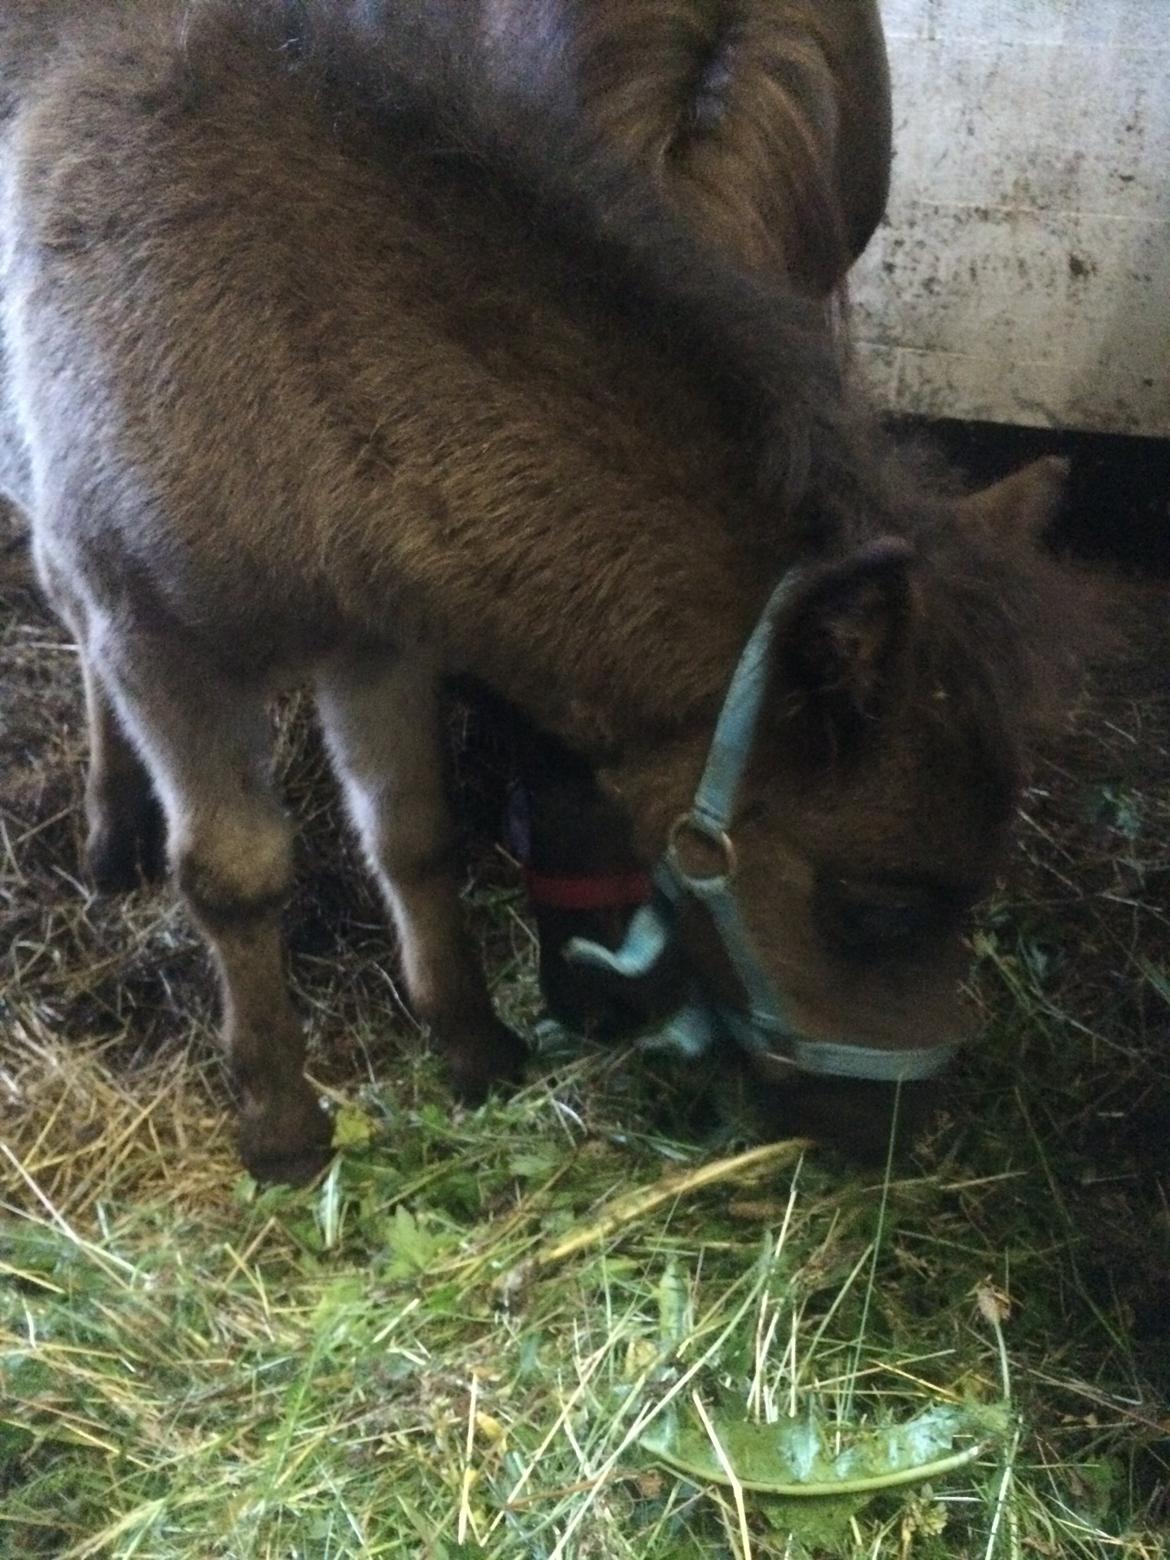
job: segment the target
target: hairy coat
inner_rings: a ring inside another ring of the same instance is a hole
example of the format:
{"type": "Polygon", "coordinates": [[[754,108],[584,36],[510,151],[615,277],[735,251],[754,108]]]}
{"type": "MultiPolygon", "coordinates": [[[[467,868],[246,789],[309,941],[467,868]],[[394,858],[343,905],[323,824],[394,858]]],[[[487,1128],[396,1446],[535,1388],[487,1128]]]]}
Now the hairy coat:
{"type": "MultiPolygon", "coordinates": [[[[717,261],[637,175],[567,131],[559,146],[452,71],[403,69],[407,31],[385,34],[379,49],[336,8],[316,3],[156,5],[60,7],[62,34],[28,32],[31,6],[4,0],[3,185],[4,482],[33,518],[40,576],[80,642],[94,746],[89,791],[91,868],[114,880],[150,852],[152,794],[166,816],[168,857],[222,975],[228,1050],[241,1091],[243,1155],[258,1175],[300,1176],[317,1164],[328,1130],[301,1073],[302,1043],[282,978],[278,909],[290,881],[290,833],[268,779],[267,697],[310,676],[350,809],[397,926],[410,996],[445,1047],[458,1088],[471,1097],[519,1065],[523,1048],[496,1019],[460,926],[438,756],[436,688],[441,674],[470,671],[604,772],[648,861],[692,795],[730,671],[776,577],[798,560],[807,570],[776,643],[768,708],[736,819],[742,911],[759,955],[805,1034],[898,1048],[954,1031],[962,913],[993,872],[1044,667],[1062,660],[1046,615],[1048,577],[1026,536],[1060,483],[1050,466],[967,502],[920,481],[849,406],[815,305],[717,261]]],[[[685,956],[706,981],[736,1000],[701,925],[686,930],[685,956]]]]}

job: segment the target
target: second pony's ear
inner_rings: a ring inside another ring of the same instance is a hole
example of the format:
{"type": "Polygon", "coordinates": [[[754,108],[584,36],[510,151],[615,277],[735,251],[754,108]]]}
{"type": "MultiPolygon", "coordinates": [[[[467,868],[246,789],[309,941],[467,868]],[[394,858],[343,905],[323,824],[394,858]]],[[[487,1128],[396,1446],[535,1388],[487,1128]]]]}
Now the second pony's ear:
{"type": "Polygon", "coordinates": [[[814,574],[786,613],[773,648],[776,697],[782,708],[820,713],[830,724],[874,713],[905,638],[913,606],[911,579],[914,550],[904,539],[890,536],[875,540],[814,574]]]}

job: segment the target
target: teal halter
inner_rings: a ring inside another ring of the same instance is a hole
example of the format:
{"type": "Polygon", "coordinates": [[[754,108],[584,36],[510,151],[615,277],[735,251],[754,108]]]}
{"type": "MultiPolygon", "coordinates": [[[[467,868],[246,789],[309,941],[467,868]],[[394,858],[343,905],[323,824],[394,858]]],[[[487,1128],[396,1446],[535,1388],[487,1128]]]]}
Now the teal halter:
{"type": "Polygon", "coordinates": [[[805,1038],[785,1020],[781,1001],[753,952],[733,891],[737,855],[728,828],[754,737],[766,688],[769,651],[778,618],[803,578],[802,570],[790,570],[774,590],[733,673],[692,808],[674,824],[666,850],[653,874],[653,897],[633,917],[622,945],[614,952],[586,939],[572,939],[564,957],[630,980],[646,976],[660,960],[676,933],[680,910],[689,898],[706,909],[744,992],[746,1012],[710,1001],[695,987],[688,1003],[646,1044],[695,1057],[709,1050],[719,1037],[729,1037],[749,1052],[809,1074],[890,1083],[924,1080],[942,1072],[960,1046],[946,1041],[926,1048],[894,1049],[805,1038]],[[719,859],[722,868],[709,876],[692,876],[684,867],[678,847],[687,835],[700,837],[719,859]]]}

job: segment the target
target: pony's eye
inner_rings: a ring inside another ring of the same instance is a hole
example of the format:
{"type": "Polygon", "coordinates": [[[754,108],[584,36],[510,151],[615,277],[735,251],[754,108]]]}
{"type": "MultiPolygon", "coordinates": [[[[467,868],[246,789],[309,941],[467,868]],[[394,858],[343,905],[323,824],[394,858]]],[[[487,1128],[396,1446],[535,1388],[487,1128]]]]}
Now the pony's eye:
{"type": "Polygon", "coordinates": [[[842,899],[839,908],[840,931],[850,941],[867,944],[905,943],[921,937],[929,929],[931,918],[929,906],[904,901],[882,902],[842,899]]]}
{"type": "Polygon", "coordinates": [[[951,896],[925,888],[853,881],[837,878],[821,884],[816,897],[817,922],[826,938],[848,957],[861,959],[912,953],[922,944],[954,925],[954,904],[951,896]]]}

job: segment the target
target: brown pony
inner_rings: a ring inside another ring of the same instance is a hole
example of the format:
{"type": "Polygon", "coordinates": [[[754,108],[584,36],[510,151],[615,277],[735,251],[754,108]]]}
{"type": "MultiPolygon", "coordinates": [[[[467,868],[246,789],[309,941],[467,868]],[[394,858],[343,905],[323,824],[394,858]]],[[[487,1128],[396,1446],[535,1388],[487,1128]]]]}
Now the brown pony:
{"type": "MultiPolygon", "coordinates": [[[[520,1068],[524,1047],[495,1017],[461,925],[438,754],[436,686],[447,672],[472,672],[596,768],[617,797],[640,860],[654,861],[694,794],[731,674],[778,578],[790,588],[767,658],[767,694],[732,820],[739,914],[793,1026],[811,1042],[892,1053],[956,1034],[964,914],[992,878],[1019,781],[1025,734],[1066,654],[1052,618],[1052,574],[1030,544],[1061,483],[1049,464],[969,500],[939,489],[900,459],[848,402],[814,305],[720,263],[628,168],[477,91],[456,68],[423,81],[392,28],[377,44],[325,0],[71,5],[0,3],[3,394],[0,461],[6,491],[32,515],[38,571],[81,648],[93,745],[88,797],[92,869],[135,859],[155,793],[166,817],[168,860],[221,973],[227,1052],[241,1093],[243,1158],[258,1176],[298,1178],[321,1162],[329,1126],[302,1074],[303,1042],[282,978],[279,908],[290,886],[290,829],[270,784],[267,702],[274,690],[309,677],[349,807],[398,929],[408,990],[467,1098],[520,1068]]],[[[730,1007],[742,1000],[701,915],[681,925],[678,964],[730,1007]]],[[[791,1073],[780,1057],[758,1056],[761,1077],[791,1073]]]]}

